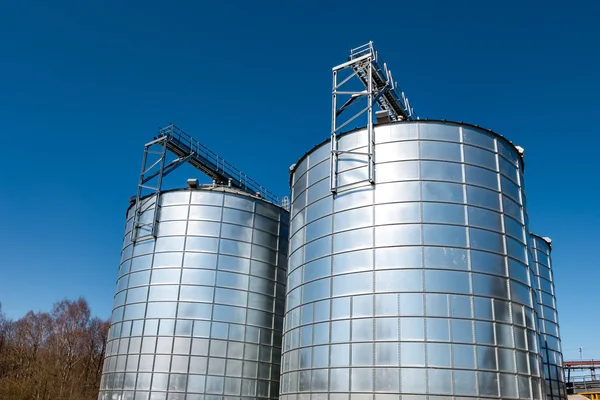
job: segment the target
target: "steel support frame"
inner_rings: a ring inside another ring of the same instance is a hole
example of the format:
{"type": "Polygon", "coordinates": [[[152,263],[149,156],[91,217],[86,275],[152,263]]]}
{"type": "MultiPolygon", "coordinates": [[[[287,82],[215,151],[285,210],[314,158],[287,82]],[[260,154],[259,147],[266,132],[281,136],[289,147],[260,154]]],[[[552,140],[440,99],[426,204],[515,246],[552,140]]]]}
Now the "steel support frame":
{"type": "Polygon", "coordinates": [[[368,182],[374,185],[374,152],[373,117],[373,104],[382,91],[375,93],[373,82],[373,65],[376,56],[371,46],[369,53],[356,58],[333,68],[332,111],[331,142],[330,169],[330,189],[333,194],[338,193],[339,186],[337,181],[338,171],[338,160],[340,154],[355,154],[366,155],[368,158],[368,182]],[[345,151],[338,150],[338,141],[337,136],[339,132],[351,122],[360,116],[367,112],[367,152],[345,151]],[[366,90],[358,91],[345,91],[339,89],[345,84],[362,73],[366,73],[367,79],[367,85],[366,90]],[[338,117],[353,103],[362,99],[367,99],[367,106],[351,115],[345,122],[338,124],[338,117]],[[339,72],[349,68],[353,70],[353,73],[338,83],[338,76],[339,72]],[[340,107],[338,107],[338,95],[348,95],[351,97],[340,107]]]}
{"type": "Polygon", "coordinates": [[[159,197],[162,187],[163,179],[170,173],[183,164],[187,163],[213,179],[213,184],[233,186],[253,195],[289,210],[289,201],[287,197],[280,199],[243,173],[171,123],[169,126],[160,129],[157,138],[145,145],[135,202],[132,228],[129,239],[134,242],[156,238],[156,230],[160,208],[159,197]],[[177,157],[171,161],[167,162],[167,153],[177,157]]]}
{"type": "Polygon", "coordinates": [[[158,213],[160,207],[158,194],[160,193],[162,186],[163,178],[178,167],[186,162],[193,156],[194,151],[184,157],[175,159],[166,165],[169,136],[163,135],[145,145],[140,176],[136,196],[132,228],[130,240],[134,242],[155,238],[158,213]],[[151,212],[151,220],[142,222],[142,213],[151,212]],[[140,234],[140,230],[145,230],[144,234],[140,234]]]}
{"type": "Polygon", "coordinates": [[[163,136],[145,145],[140,176],[136,195],[131,237],[131,241],[135,242],[156,237],[156,225],[158,213],[158,194],[161,188],[166,158],[167,146],[167,137],[163,136]],[[151,212],[152,217],[150,222],[141,222],[142,213],[151,212]],[[149,228],[149,233],[140,235],[139,231],[144,228],[149,228]],[[155,187],[148,183],[156,176],[157,180],[155,187]],[[154,156],[159,158],[153,162],[148,159],[154,156]],[[142,205],[142,200],[145,196],[148,199],[142,205]],[[150,196],[154,196],[154,201],[150,201],[150,196]],[[154,149],[158,147],[158,151],[154,149]]]}

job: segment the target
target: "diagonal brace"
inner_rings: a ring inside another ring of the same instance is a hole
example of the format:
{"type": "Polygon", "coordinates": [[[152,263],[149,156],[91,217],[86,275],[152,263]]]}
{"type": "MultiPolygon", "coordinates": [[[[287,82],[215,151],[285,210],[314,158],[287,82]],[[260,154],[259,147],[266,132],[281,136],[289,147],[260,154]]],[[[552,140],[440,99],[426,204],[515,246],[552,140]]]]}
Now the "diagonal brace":
{"type": "MultiPolygon", "coordinates": [[[[167,175],[182,164],[186,163],[186,162],[192,158],[195,153],[193,152],[183,158],[178,158],[172,161],[166,166],[164,168],[162,174],[163,177],[167,175]]],[[[142,184],[147,182],[159,175],[162,172],[159,170],[148,176],[143,179],[142,184]]]]}

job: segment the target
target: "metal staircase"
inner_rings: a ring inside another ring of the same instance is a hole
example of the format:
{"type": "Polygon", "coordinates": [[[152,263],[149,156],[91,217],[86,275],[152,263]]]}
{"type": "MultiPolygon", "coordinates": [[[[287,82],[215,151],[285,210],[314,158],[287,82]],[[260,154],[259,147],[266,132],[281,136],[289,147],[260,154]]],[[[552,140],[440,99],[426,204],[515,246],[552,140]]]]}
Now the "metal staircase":
{"type": "Polygon", "coordinates": [[[215,185],[225,185],[237,188],[289,210],[289,202],[287,197],[279,198],[242,172],[173,124],[160,129],[156,138],[145,145],[141,171],[136,195],[131,238],[133,242],[154,238],[156,234],[156,228],[160,206],[158,196],[161,190],[163,178],[182,164],[187,163],[210,177],[215,185]],[[177,157],[168,163],[166,162],[168,153],[177,157]]]}
{"type": "MultiPolygon", "coordinates": [[[[351,50],[348,61],[333,68],[332,115],[330,180],[330,189],[334,194],[347,185],[338,184],[338,178],[340,155],[345,154],[366,158],[367,168],[366,179],[370,184],[374,184],[374,164],[373,105],[377,104],[391,121],[402,121],[415,119],[413,110],[403,92],[398,95],[397,86],[387,65],[381,58],[371,42],[351,50]],[[343,151],[338,149],[338,133],[350,123],[365,113],[367,114],[367,136],[366,151],[343,151]],[[351,114],[341,123],[340,115],[358,102],[367,101],[367,106],[351,114]],[[363,85],[365,90],[343,90],[342,86],[347,87],[356,77],[363,85]],[[338,106],[339,96],[350,96],[341,106],[338,106]],[[351,74],[344,77],[339,76],[346,70],[351,74]]],[[[361,182],[356,180],[352,185],[361,182]]]]}

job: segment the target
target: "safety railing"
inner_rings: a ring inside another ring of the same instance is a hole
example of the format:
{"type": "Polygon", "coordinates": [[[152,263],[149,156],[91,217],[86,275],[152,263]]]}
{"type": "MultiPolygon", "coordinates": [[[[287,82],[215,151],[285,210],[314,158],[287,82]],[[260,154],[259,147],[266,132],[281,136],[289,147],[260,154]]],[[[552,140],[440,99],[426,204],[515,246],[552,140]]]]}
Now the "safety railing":
{"type": "Polygon", "coordinates": [[[220,183],[230,185],[262,198],[279,206],[283,206],[282,199],[275,195],[264,187],[214,152],[173,124],[169,125],[159,130],[159,137],[165,136],[168,140],[168,146],[173,147],[180,150],[180,153],[192,154],[188,162],[195,166],[200,167],[202,171],[220,183]]]}

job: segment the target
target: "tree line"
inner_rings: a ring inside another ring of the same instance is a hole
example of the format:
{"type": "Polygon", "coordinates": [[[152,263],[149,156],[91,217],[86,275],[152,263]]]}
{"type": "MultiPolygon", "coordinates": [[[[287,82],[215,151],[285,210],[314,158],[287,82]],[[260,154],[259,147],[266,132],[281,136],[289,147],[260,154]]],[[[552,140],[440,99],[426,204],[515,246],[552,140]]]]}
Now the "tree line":
{"type": "Polygon", "coordinates": [[[85,299],[80,298],[74,301],[64,300],[55,303],[50,312],[37,312],[29,311],[25,316],[15,321],[6,318],[0,305],[0,400],[96,400],[98,394],[109,322],[92,316],[90,307],[85,299]]]}

